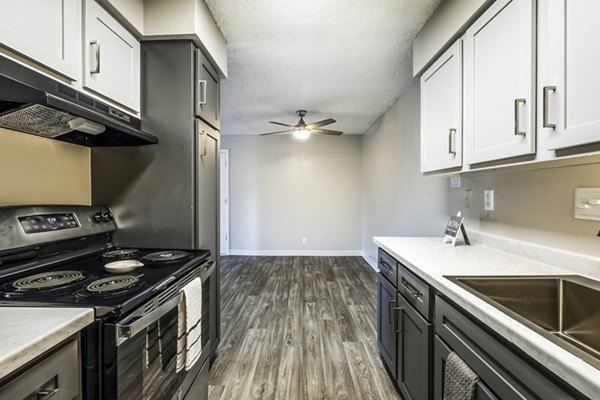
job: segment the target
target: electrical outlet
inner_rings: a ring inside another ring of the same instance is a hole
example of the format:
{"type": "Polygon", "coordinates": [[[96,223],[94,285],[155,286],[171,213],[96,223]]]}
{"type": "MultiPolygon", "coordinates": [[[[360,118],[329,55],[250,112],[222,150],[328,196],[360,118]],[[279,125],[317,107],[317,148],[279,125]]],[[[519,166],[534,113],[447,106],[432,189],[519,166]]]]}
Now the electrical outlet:
{"type": "Polygon", "coordinates": [[[307,241],[307,237],[302,237],[302,245],[306,245],[308,240],[307,241]]]}
{"type": "Polygon", "coordinates": [[[461,176],[451,176],[450,179],[450,187],[453,188],[460,188],[461,186],[461,176]]]}
{"type": "Polygon", "coordinates": [[[487,211],[493,211],[494,209],[494,190],[484,190],[484,210],[487,211]]]}
{"type": "Polygon", "coordinates": [[[473,193],[472,189],[466,189],[466,191],[465,206],[468,208],[472,208],[473,206],[473,193]]]}

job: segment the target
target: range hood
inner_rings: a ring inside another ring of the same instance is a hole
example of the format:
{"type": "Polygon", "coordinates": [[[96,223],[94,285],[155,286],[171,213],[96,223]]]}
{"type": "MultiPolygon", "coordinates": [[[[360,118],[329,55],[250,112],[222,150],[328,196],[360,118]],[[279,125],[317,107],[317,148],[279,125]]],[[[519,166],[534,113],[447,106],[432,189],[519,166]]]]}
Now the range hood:
{"type": "Polygon", "coordinates": [[[86,146],[137,146],[158,143],[158,138],[140,130],[140,120],[59,82],[34,71],[5,57],[0,56],[0,127],[86,146]]]}

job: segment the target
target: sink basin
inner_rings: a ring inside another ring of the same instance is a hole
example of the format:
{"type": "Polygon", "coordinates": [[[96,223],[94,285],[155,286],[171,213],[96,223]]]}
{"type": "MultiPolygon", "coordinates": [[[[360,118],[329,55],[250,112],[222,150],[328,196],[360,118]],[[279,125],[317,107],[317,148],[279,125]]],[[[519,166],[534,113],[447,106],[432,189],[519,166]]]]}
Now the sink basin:
{"type": "Polygon", "coordinates": [[[460,286],[569,351],[600,369],[600,282],[577,275],[566,275],[564,276],[490,276],[446,277],[460,286]]]}

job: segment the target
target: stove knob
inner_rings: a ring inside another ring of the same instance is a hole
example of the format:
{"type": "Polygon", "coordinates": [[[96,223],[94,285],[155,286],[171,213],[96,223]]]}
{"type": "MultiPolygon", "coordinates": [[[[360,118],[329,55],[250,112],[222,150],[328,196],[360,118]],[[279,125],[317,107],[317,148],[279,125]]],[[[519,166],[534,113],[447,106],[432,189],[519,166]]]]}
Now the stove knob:
{"type": "Polygon", "coordinates": [[[114,219],[111,213],[110,212],[106,212],[102,214],[103,221],[106,222],[110,222],[114,219]]]}
{"type": "Polygon", "coordinates": [[[94,214],[93,213],[92,220],[96,223],[100,223],[104,221],[103,213],[102,212],[98,212],[94,214]]]}

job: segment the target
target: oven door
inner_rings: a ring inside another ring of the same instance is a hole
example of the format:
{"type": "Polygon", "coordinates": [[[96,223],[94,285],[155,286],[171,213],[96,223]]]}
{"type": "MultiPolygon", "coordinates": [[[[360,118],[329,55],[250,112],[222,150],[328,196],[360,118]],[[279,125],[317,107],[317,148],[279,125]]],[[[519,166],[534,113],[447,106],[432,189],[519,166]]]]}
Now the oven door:
{"type": "Polygon", "coordinates": [[[209,332],[209,307],[210,285],[209,278],[215,265],[211,262],[208,269],[205,264],[165,289],[151,301],[145,304],[115,324],[105,324],[104,353],[104,366],[103,399],[128,400],[162,400],[176,398],[186,393],[196,377],[208,355],[210,347],[209,332]],[[177,355],[177,329],[179,290],[195,277],[200,277],[202,281],[202,311],[201,334],[202,351],[200,358],[189,371],[176,371],[177,355]]]}

